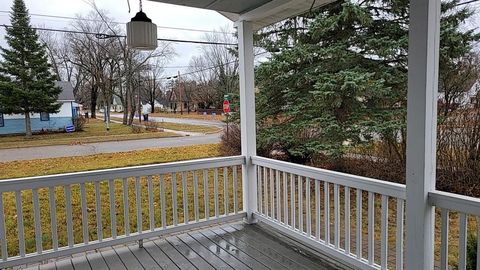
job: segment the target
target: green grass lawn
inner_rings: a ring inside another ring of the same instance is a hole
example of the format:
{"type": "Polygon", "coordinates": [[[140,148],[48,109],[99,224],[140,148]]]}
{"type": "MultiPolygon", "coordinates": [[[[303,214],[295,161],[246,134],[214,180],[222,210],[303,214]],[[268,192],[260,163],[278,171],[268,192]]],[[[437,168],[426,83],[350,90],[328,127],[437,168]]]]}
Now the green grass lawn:
{"type": "Polygon", "coordinates": [[[160,122],[158,123],[161,128],[163,128],[173,130],[203,133],[214,133],[219,132],[222,130],[219,128],[210,126],[198,125],[182,124],[178,123],[164,122],[160,122]]]}
{"type": "MultiPolygon", "coordinates": [[[[146,150],[112,154],[102,154],[80,157],[58,158],[0,163],[0,178],[11,178],[72,172],[176,161],[219,156],[219,148],[217,144],[204,145],[146,150]]],[[[18,255],[18,234],[15,205],[15,193],[6,191],[3,195],[8,252],[9,256],[18,255]]],[[[22,199],[27,253],[35,251],[35,236],[32,191],[22,191],[22,199]]],[[[50,220],[49,193],[47,188],[38,189],[40,204],[40,210],[43,250],[52,248],[50,220]]],[[[65,194],[64,186],[55,187],[56,212],[58,228],[58,237],[60,246],[67,246],[67,240],[65,194]]],[[[203,170],[198,170],[197,174],[199,181],[199,199],[200,219],[205,216],[204,190],[209,189],[209,213],[211,217],[215,215],[213,170],[207,171],[208,183],[206,187],[203,182],[203,170]]],[[[76,243],[83,243],[81,202],[80,195],[80,184],[71,185],[74,238],[76,243]]],[[[91,181],[85,184],[89,238],[91,241],[97,238],[95,187],[91,181]]],[[[101,215],[104,239],[111,236],[111,231],[108,181],[101,181],[100,186],[101,208],[101,215]]],[[[121,235],[125,233],[124,221],[123,184],[122,179],[113,179],[116,211],[117,234],[121,235]]],[[[228,194],[224,194],[223,168],[220,168],[218,182],[219,210],[221,215],[226,210],[223,201],[225,197],[229,198],[229,211],[233,213],[233,187],[232,170],[228,167],[228,194]]],[[[135,178],[127,178],[128,186],[129,204],[128,204],[130,231],[137,231],[136,214],[135,178]]],[[[140,178],[141,192],[142,224],[143,230],[148,230],[150,225],[149,221],[148,182],[146,176],[140,178]]],[[[166,203],[165,207],[167,224],[171,225],[173,221],[172,192],[172,180],[170,174],[164,176],[166,203]]],[[[160,227],[160,179],[158,175],[153,175],[153,186],[155,227],[160,227]]],[[[178,222],[183,222],[183,190],[181,173],[176,173],[177,182],[178,222]]],[[[187,190],[189,214],[189,219],[193,220],[194,216],[193,207],[193,172],[187,172],[187,190]]],[[[241,170],[238,166],[237,196],[238,201],[237,210],[241,210],[242,205],[241,186],[241,170]]]]}
{"type": "MultiPolygon", "coordinates": [[[[168,129],[178,131],[192,132],[203,133],[214,133],[219,132],[223,129],[217,127],[201,125],[183,124],[179,123],[152,121],[149,122],[152,123],[156,123],[157,128],[161,128],[168,129]]],[[[138,120],[134,119],[134,124],[140,125],[144,125],[145,123],[146,122],[141,122],[141,124],[138,120]]],[[[120,118],[113,117],[110,119],[117,121],[122,121],[122,119],[120,118]]]]}
{"type": "Polygon", "coordinates": [[[115,153],[107,153],[85,156],[66,157],[31,160],[24,160],[0,163],[0,179],[16,178],[25,177],[46,175],[104,169],[151,164],[211,157],[219,156],[219,145],[215,144],[208,144],[204,145],[197,145],[181,147],[151,149],[125,152],[115,153]]]}
{"type": "Polygon", "coordinates": [[[182,114],[178,111],[177,113],[173,113],[161,112],[157,113],[149,114],[151,116],[158,117],[179,118],[191,119],[206,120],[212,120],[221,121],[225,120],[225,116],[223,115],[208,115],[198,114],[195,112],[191,112],[189,115],[186,111],[182,114]]]}
{"type": "Polygon", "coordinates": [[[72,133],[61,133],[39,134],[35,135],[31,138],[27,138],[23,135],[15,136],[4,136],[0,137],[0,149],[41,146],[54,145],[65,145],[89,143],[97,142],[131,140],[140,139],[155,138],[172,137],[177,136],[176,134],[167,132],[156,132],[141,130],[140,133],[133,133],[131,127],[116,123],[110,123],[110,131],[106,131],[104,121],[93,119],[89,119],[89,121],[85,126],[84,131],[80,131],[72,133]]]}

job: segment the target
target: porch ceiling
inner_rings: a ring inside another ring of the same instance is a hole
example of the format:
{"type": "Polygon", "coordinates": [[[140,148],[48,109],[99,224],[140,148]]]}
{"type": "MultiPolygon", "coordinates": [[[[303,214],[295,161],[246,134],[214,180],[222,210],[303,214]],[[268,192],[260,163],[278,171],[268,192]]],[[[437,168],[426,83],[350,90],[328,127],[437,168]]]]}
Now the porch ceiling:
{"type": "Polygon", "coordinates": [[[259,29],[272,24],[308,11],[313,6],[313,8],[335,1],[335,0],[240,0],[149,0],[151,1],[205,9],[217,11],[228,18],[233,21],[238,21],[243,20],[252,22],[255,30],[259,29]]]}

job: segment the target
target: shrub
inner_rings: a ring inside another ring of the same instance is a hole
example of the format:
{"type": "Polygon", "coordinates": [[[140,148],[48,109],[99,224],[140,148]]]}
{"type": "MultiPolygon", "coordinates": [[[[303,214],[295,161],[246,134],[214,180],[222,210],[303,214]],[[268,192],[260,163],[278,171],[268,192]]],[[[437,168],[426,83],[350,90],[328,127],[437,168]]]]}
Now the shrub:
{"type": "MultiPolygon", "coordinates": [[[[477,235],[473,234],[474,233],[469,233],[467,238],[466,265],[466,270],[474,270],[476,269],[477,255],[477,235]]],[[[459,268],[458,263],[456,262],[452,264],[452,268],[458,270],[459,268]]]]}
{"type": "Polygon", "coordinates": [[[220,153],[223,155],[237,155],[241,154],[241,133],[240,126],[237,124],[229,124],[229,126],[228,135],[226,128],[224,128],[223,133],[221,137],[220,153]]]}
{"type": "Polygon", "coordinates": [[[480,185],[478,178],[480,171],[480,107],[460,109],[450,114],[447,118],[440,119],[438,127],[437,176],[437,189],[476,197],[480,196],[480,185]]]}
{"type": "Polygon", "coordinates": [[[468,235],[467,244],[467,258],[466,256],[467,261],[467,265],[466,269],[469,270],[474,270],[476,269],[477,257],[477,235],[471,233],[468,235]]]}
{"type": "MultiPolygon", "coordinates": [[[[223,129],[223,133],[221,137],[220,153],[223,155],[241,155],[241,131],[239,123],[229,123],[228,135],[226,127],[223,129]]],[[[257,155],[271,158],[279,160],[290,160],[290,156],[285,149],[280,143],[266,144],[260,144],[257,138],[257,155]]]]}
{"type": "Polygon", "coordinates": [[[76,131],[83,131],[86,123],[88,121],[82,116],[78,116],[73,119],[73,123],[76,131]]]}
{"type": "Polygon", "coordinates": [[[159,131],[160,126],[158,122],[154,121],[146,121],[144,122],[145,128],[147,131],[151,131],[155,132],[159,131]]]}
{"type": "Polygon", "coordinates": [[[142,132],[142,127],[140,126],[135,125],[131,125],[131,127],[132,133],[133,133],[137,134],[142,132]]]}

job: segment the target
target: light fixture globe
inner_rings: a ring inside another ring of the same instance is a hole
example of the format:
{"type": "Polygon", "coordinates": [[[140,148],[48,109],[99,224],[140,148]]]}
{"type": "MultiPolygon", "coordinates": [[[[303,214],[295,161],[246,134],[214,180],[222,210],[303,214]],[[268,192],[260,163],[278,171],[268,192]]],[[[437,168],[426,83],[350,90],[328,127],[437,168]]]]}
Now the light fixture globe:
{"type": "Polygon", "coordinates": [[[157,47],[157,25],[152,22],[143,11],[139,11],[131,20],[131,22],[127,23],[127,44],[130,48],[142,50],[155,50],[157,47]]]}

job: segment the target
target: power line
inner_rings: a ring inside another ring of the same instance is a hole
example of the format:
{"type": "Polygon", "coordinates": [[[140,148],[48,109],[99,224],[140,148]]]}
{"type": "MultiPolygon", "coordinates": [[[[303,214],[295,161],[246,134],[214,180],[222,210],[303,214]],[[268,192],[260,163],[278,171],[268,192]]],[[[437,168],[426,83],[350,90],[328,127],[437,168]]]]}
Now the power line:
{"type": "Polygon", "coordinates": [[[178,69],[189,68],[193,66],[166,66],[162,67],[160,66],[161,68],[174,69],[178,69]]]}
{"type": "Polygon", "coordinates": [[[458,6],[470,4],[476,2],[480,1],[478,0],[471,0],[469,1],[468,1],[456,4],[455,6],[458,6]]]}
{"type": "MultiPolygon", "coordinates": [[[[113,35],[97,33],[90,32],[86,32],[71,30],[54,29],[50,28],[30,27],[33,29],[41,31],[47,31],[67,33],[93,35],[100,39],[105,38],[110,38],[121,37],[125,38],[127,36],[119,35],[113,35]]],[[[158,39],[156,40],[174,42],[193,43],[202,44],[219,45],[238,46],[238,44],[230,43],[221,43],[215,42],[197,41],[187,40],[165,39],[158,39]]],[[[188,75],[212,69],[231,64],[232,64],[238,61],[231,61],[226,63],[205,68],[182,74],[183,75],[188,75]]],[[[193,68],[193,66],[167,66],[166,68],[193,68]]],[[[270,52],[265,51],[264,52],[258,53],[253,56],[256,56],[262,55],[270,52]]],[[[0,26],[7,28],[13,28],[13,26],[4,24],[0,26]]],[[[167,76],[159,79],[165,79],[174,77],[175,75],[171,76],[167,76]]]]}
{"type": "MultiPolygon", "coordinates": [[[[208,70],[213,69],[231,64],[232,64],[238,61],[239,60],[233,60],[235,61],[230,61],[223,64],[221,64],[213,66],[208,67],[190,72],[189,72],[182,74],[182,76],[189,75],[204,71],[208,70]]],[[[270,52],[266,51],[265,51],[260,53],[254,54],[254,56],[259,56],[270,52]]],[[[168,79],[174,77],[178,75],[173,75],[169,76],[166,76],[159,79],[168,79]]]]}
{"type": "MultiPolygon", "coordinates": [[[[61,32],[64,33],[81,34],[94,35],[98,38],[105,38],[126,37],[121,35],[112,35],[89,32],[85,32],[72,30],[66,30],[46,28],[32,27],[32,29],[43,31],[61,32]]],[[[170,39],[157,39],[163,41],[178,42],[193,43],[202,44],[225,45],[229,45],[236,46],[239,44],[227,43],[217,43],[201,41],[178,40],[170,39]]],[[[190,72],[182,74],[184,75],[188,75],[212,69],[231,64],[235,63],[237,61],[231,61],[226,63],[197,70],[190,72]]],[[[163,67],[166,68],[193,68],[193,66],[172,66],[170,67],[163,67]]],[[[0,26],[7,28],[13,28],[13,26],[4,24],[0,26]]],[[[253,55],[255,56],[263,55],[269,52],[267,51],[260,53],[253,55]]],[[[166,79],[177,75],[167,76],[159,79],[166,79]]]]}
{"type": "MultiPolygon", "coordinates": [[[[74,30],[46,28],[38,27],[30,27],[33,29],[41,31],[45,31],[58,32],[75,34],[79,34],[94,35],[97,39],[115,38],[120,37],[124,38],[127,36],[121,35],[115,35],[100,33],[90,32],[78,31],[74,30]]],[[[159,38],[156,40],[178,43],[190,43],[206,45],[210,45],[233,46],[239,45],[235,43],[217,42],[202,41],[194,40],[172,39],[164,38],[159,38]]],[[[7,25],[3,24],[2,26],[6,28],[13,28],[13,25],[7,25]]]]}
{"type": "MultiPolygon", "coordinates": [[[[87,21],[94,22],[104,22],[101,20],[90,19],[84,18],[78,18],[65,16],[53,15],[46,14],[30,13],[25,13],[31,16],[37,17],[54,18],[54,19],[73,20],[87,21]]],[[[160,29],[175,30],[185,31],[198,32],[208,33],[219,34],[229,34],[233,35],[234,33],[230,32],[226,32],[211,30],[196,29],[190,28],[171,27],[169,26],[158,26],[156,27],[160,29]]],[[[10,14],[12,12],[4,10],[0,10],[0,13],[6,14],[10,14]]],[[[111,23],[125,25],[125,23],[121,22],[113,22],[111,23]]]]}

